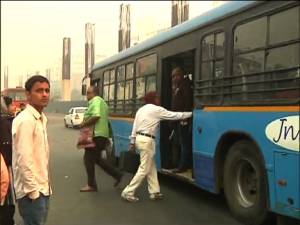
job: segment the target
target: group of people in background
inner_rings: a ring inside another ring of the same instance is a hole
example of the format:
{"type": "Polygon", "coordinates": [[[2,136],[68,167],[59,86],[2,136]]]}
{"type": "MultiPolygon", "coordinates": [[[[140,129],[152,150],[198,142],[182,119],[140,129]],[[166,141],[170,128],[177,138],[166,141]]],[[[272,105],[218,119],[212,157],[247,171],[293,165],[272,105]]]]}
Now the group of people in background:
{"type": "MultiPolygon", "coordinates": [[[[11,110],[12,100],[7,97],[1,97],[1,137],[0,147],[1,153],[1,196],[0,224],[15,225],[13,220],[15,209],[14,199],[16,199],[19,211],[25,225],[43,225],[46,221],[49,205],[49,198],[52,193],[49,164],[49,156],[50,152],[47,134],[47,118],[43,112],[49,101],[50,93],[50,85],[48,79],[38,74],[26,80],[25,87],[28,104],[15,118],[11,110]]],[[[190,124],[192,101],[191,81],[185,77],[182,69],[177,67],[172,71],[173,95],[172,112],[160,106],[160,96],[155,92],[147,92],[144,97],[145,104],[136,113],[130,140],[129,151],[138,151],[140,155],[140,165],[134,177],[121,193],[121,198],[129,202],[135,202],[140,199],[136,196],[136,191],[146,177],[147,178],[149,195],[150,200],[158,200],[163,198],[158,181],[155,159],[155,137],[161,120],[179,121],[171,126],[180,138],[181,152],[180,162],[174,172],[181,172],[187,169],[190,164],[191,147],[189,141],[190,132],[188,128],[190,124]]],[[[115,179],[113,186],[117,187],[121,181],[123,174],[120,170],[101,157],[101,153],[109,143],[109,108],[105,101],[99,95],[97,87],[90,86],[87,91],[88,107],[84,115],[84,120],[80,126],[81,128],[92,127],[92,139],[95,143],[94,147],[85,148],[83,159],[87,176],[87,183],[79,192],[94,192],[98,190],[95,174],[95,164],[98,164],[101,168],[115,179]]]]}

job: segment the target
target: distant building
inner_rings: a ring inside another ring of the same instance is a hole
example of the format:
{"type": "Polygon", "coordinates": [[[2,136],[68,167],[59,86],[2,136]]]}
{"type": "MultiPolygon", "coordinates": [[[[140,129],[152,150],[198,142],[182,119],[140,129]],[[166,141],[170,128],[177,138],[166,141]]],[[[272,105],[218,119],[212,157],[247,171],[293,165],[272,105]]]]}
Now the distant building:
{"type": "Polygon", "coordinates": [[[85,74],[88,74],[91,70],[92,66],[93,68],[95,57],[95,25],[90,23],[86,23],[88,24],[85,24],[85,74]]]}
{"type": "Polygon", "coordinates": [[[51,73],[51,69],[49,68],[47,69],[46,70],[46,77],[49,81],[49,83],[51,79],[50,75],[51,73]]]}
{"type": "Polygon", "coordinates": [[[119,37],[118,48],[119,52],[125,49],[130,47],[131,26],[130,19],[130,5],[128,4],[121,4],[120,7],[120,14],[119,33],[119,37]]]}
{"type": "Polygon", "coordinates": [[[5,66],[4,71],[4,89],[8,88],[8,74],[9,70],[8,72],[8,66],[5,66]]]}
{"type": "Polygon", "coordinates": [[[189,19],[189,6],[188,2],[183,0],[178,0],[180,1],[172,1],[171,24],[172,27],[177,25],[189,19]]]}

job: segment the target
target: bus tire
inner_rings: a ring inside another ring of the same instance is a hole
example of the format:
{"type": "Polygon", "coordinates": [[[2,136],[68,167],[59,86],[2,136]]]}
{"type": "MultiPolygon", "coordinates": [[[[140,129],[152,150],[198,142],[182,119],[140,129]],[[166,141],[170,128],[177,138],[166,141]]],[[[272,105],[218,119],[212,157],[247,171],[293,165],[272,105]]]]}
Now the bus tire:
{"type": "Polygon", "coordinates": [[[268,202],[267,179],[264,164],[259,154],[259,152],[256,146],[253,142],[246,140],[242,140],[233,144],[229,150],[225,163],[224,170],[224,190],[227,202],[228,205],[235,218],[247,225],[260,225],[267,221],[268,217],[268,202]]]}

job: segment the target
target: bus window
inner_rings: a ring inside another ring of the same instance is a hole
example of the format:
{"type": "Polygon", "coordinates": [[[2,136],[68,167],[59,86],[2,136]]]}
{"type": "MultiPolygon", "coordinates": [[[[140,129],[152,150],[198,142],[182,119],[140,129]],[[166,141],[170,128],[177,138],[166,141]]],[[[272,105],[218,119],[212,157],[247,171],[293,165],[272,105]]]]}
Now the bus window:
{"type": "Polygon", "coordinates": [[[266,35],[267,37],[266,31],[267,19],[268,18],[264,17],[241,25],[237,27],[234,33],[234,47],[235,53],[243,52],[247,51],[261,47],[264,47],[266,43],[266,35]]]}
{"type": "Polygon", "coordinates": [[[124,65],[117,67],[116,88],[116,96],[117,100],[116,109],[116,113],[123,113],[124,109],[124,105],[125,87],[125,65],[124,65]]]}
{"type": "Polygon", "coordinates": [[[132,63],[130,63],[126,65],[126,72],[125,89],[125,100],[124,109],[124,113],[128,114],[132,114],[134,105],[133,96],[133,82],[134,68],[134,64],[132,63]]]}
{"type": "Polygon", "coordinates": [[[147,80],[146,83],[146,91],[145,91],[146,93],[150,91],[156,91],[156,76],[148,76],[146,80],[147,80]]]}
{"type": "Polygon", "coordinates": [[[109,99],[109,86],[104,86],[103,91],[103,99],[106,101],[110,100],[109,99]]]}
{"type": "Polygon", "coordinates": [[[108,70],[103,73],[103,87],[102,91],[103,99],[107,102],[109,106],[111,111],[114,112],[114,108],[115,88],[115,71],[113,68],[112,70],[108,70]]]}
{"type": "Polygon", "coordinates": [[[294,44],[277,48],[271,49],[267,52],[266,63],[266,70],[277,70],[281,69],[290,68],[297,66],[299,66],[299,53],[300,51],[299,46],[299,42],[298,44],[294,44]]]}
{"type": "Polygon", "coordinates": [[[105,71],[103,75],[104,76],[103,81],[103,98],[105,101],[109,101],[109,89],[110,77],[110,73],[109,71],[105,71]]]}
{"type": "Polygon", "coordinates": [[[120,101],[120,100],[122,101],[124,100],[125,80],[125,66],[120,66],[119,68],[118,66],[117,73],[117,100],[120,101]]]}
{"type": "Polygon", "coordinates": [[[144,96],[146,92],[151,90],[152,91],[156,90],[156,81],[154,85],[153,80],[153,78],[148,78],[151,77],[156,77],[157,67],[157,56],[156,54],[152,54],[138,59],[136,65],[136,95],[135,93],[136,98],[136,102],[137,108],[141,105],[142,105],[140,98],[144,96]]]}
{"type": "Polygon", "coordinates": [[[216,103],[220,101],[221,97],[221,91],[217,88],[212,88],[213,85],[217,86],[221,81],[224,75],[224,68],[225,40],[225,36],[224,32],[217,32],[212,34],[207,35],[202,39],[201,48],[202,57],[201,58],[201,85],[203,88],[198,92],[203,96],[200,98],[200,102],[205,103],[216,103]]]}
{"type": "Polygon", "coordinates": [[[157,60],[157,54],[153,54],[148,56],[141,58],[137,60],[136,69],[137,72],[136,77],[136,97],[138,100],[145,95],[145,93],[151,90],[156,90],[157,60]]]}
{"type": "Polygon", "coordinates": [[[232,102],[234,101],[238,102],[243,101],[249,104],[266,103],[271,103],[275,97],[277,102],[279,101],[284,102],[299,98],[299,93],[297,93],[297,79],[299,79],[299,53],[300,49],[299,38],[299,15],[300,7],[298,6],[293,8],[254,20],[237,26],[234,32],[234,46],[233,73],[232,82],[242,84],[233,86],[231,90],[231,98],[227,95],[227,100],[232,102]],[[285,26],[288,22],[289,26],[285,26]]]}
{"type": "Polygon", "coordinates": [[[145,94],[145,78],[143,77],[139,78],[137,78],[136,81],[136,98],[138,99],[144,96],[145,94]]]}
{"type": "Polygon", "coordinates": [[[276,44],[285,41],[295,40],[295,39],[299,38],[299,31],[300,33],[299,26],[300,28],[299,21],[300,21],[299,14],[300,7],[294,7],[294,8],[275,14],[271,16],[270,17],[270,39],[269,44],[276,44]]]}

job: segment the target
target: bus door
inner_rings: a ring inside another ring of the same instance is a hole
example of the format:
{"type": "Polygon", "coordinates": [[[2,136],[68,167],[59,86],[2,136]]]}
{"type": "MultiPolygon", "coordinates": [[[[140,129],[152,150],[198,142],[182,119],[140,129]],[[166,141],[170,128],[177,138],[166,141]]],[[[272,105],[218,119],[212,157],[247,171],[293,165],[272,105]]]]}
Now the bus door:
{"type": "MultiPolygon", "coordinates": [[[[170,173],[173,175],[178,176],[185,177],[191,180],[193,176],[192,167],[193,169],[192,150],[192,135],[188,135],[190,139],[189,152],[189,159],[188,168],[186,171],[178,173],[178,172],[175,173],[176,169],[179,165],[179,163],[181,156],[180,138],[179,135],[178,128],[180,121],[161,121],[161,128],[160,133],[161,135],[160,139],[161,141],[160,145],[161,153],[161,165],[163,172],[170,173]]],[[[162,106],[169,110],[172,110],[172,98],[174,91],[174,86],[172,82],[172,70],[177,67],[183,68],[185,78],[191,80],[191,84],[193,84],[194,72],[195,53],[194,50],[182,53],[169,57],[163,59],[162,61],[161,100],[162,106]]],[[[189,125],[191,134],[192,134],[192,122],[191,120],[189,125]]]]}

